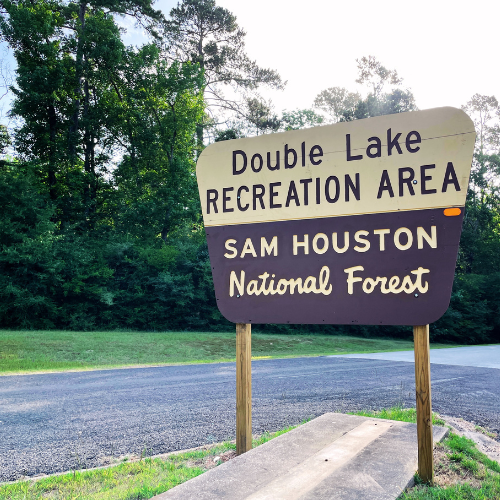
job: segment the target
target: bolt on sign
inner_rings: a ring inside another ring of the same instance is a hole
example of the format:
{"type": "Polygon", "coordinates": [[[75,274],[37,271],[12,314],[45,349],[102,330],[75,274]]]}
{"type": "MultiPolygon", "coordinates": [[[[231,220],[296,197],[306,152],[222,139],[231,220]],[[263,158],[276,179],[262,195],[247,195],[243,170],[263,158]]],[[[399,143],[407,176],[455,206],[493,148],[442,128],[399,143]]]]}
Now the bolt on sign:
{"type": "Polygon", "coordinates": [[[215,143],[204,150],[197,164],[197,176],[218,307],[227,320],[237,323],[361,324],[424,325],[435,321],[446,312],[450,299],[475,139],[474,124],[462,110],[447,107],[378,117],[320,127],[215,143]]]}

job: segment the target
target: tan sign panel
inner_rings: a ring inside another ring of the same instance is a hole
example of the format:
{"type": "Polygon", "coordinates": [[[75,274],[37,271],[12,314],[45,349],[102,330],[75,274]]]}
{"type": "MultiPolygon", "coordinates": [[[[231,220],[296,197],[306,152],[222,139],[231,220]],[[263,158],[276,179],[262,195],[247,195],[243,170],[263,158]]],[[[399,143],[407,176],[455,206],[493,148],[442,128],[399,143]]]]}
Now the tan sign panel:
{"type": "Polygon", "coordinates": [[[215,143],[206,148],[198,161],[197,174],[205,226],[229,225],[401,211],[458,206],[464,206],[470,170],[470,161],[474,145],[475,133],[473,123],[463,111],[453,108],[438,108],[429,110],[373,118],[302,130],[215,143]]]}
{"type": "Polygon", "coordinates": [[[197,173],[217,303],[225,318],[237,323],[400,324],[423,325],[435,321],[446,311],[450,299],[475,139],[474,125],[464,112],[453,107],[386,116],[316,128],[217,143],[208,147],[199,158],[197,173]]]}

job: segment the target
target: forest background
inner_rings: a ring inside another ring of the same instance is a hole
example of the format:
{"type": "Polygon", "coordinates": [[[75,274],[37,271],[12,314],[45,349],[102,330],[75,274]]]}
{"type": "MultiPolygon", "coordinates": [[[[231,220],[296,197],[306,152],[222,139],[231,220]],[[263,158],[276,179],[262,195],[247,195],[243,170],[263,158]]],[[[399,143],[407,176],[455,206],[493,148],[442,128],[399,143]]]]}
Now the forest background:
{"type": "MultiPolygon", "coordinates": [[[[217,310],[194,170],[198,154],[210,142],[419,109],[412,93],[395,70],[387,69],[371,55],[358,60],[358,82],[366,87],[364,95],[339,87],[328,88],[311,98],[311,108],[274,113],[272,104],[259,96],[259,88],[281,89],[285,84],[276,71],[260,67],[245,54],[245,35],[234,15],[211,0],[182,0],[167,18],[153,7],[152,0],[0,1],[0,37],[12,50],[18,66],[12,80],[1,66],[0,77],[14,95],[10,114],[13,126],[0,126],[0,328],[95,330],[100,329],[167,330],[234,330],[217,310]],[[142,46],[126,46],[122,18],[133,18],[150,39],[142,46]]],[[[500,105],[494,96],[475,95],[463,107],[476,124],[477,139],[452,297],[448,312],[430,328],[432,341],[468,343],[500,342],[500,195],[498,189],[500,169],[500,105]]],[[[316,332],[411,338],[410,327],[369,326],[259,325],[255,329],[268,332],[316,332]]]]}

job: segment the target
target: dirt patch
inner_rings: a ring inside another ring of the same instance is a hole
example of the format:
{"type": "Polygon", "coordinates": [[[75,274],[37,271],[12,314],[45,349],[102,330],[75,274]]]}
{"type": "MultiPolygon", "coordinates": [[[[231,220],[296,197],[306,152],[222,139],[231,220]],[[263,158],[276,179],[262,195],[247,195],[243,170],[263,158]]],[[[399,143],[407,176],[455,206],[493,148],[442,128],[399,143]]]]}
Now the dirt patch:
{"type": "Polygon", "coordinates": [[[486,435],[494,439],[498,438],[497,434],[486,429],[482,427],[478,426],[471,422],[460,418],[451,417],[440,415],[440,416],[446,423],[448,425],[454,428],[456,433],[458,432],[462,433],[469,432],[474,432],[486,435]]]}
{"type": "Polygon", "coordinates": [[[99,465],[102,466],[117,465],[121,463],[130,462],[135,462],[140,460],[141,458],[140,456],[133,454],[129,455],[121,455],[117,457],[113,456],[104,456],[99,458],[99,465]]]}
{"type": "Polygon", "coordinates": [[[460,436],[463,436],[473,440],[476,443],[479,450],[491,459],[500,463],[500,444],[498,435],[484,428],[478,426],[471,422],[462,419],[440,415],[440,417],[445,421],[446,425],[450,426],[452,431],[460,436]]]}
{"type": "Polygon", "coordinates": [[[208,456],[203,458],[203,459],[188,461],[187,465],[190,467],[200,467],[208,470],[211,469],[236,457],[237,455],[235,450],[229,450],[225,452],[214,456],[208,456]]]}
{"type": "Polygon", "coordinates": [[[456,463],[451,460],[446,452],[441,448],[434,448],[434,485],[444,487],[460,484],[469,483],[473,488],[481,488],[481,482],[476,477],[472,471],[467,470],[458,467],[456,463]]]}
{"type": "MultiPolygon", "coordinates": [[[[448,487],[467,483],[473,488],[481,489],[482,485],[482,480],[487,472],[486,468],[481,462],[476,462],[477,469],[474,471],[469,469],[462,463],[456,461],[449,458],[454,454],[449,450],[445,450],[443,443],[437,443],[433,451],[434,461],[434,486],[443,487],[448,487]]],[[[486,434],[495,434],[486,429],[479,427],[472,422],[457,418],[440,415],[438,415],[455,434],[466,437],[473,440],[476,444],[478,449],[493,460],[498,462],[500,457],[500,442],[490,437],[486,434]]],[[[416,491],[425,491],[427,486],[417,485],[406,490],[407,492],[416,491]]]]}

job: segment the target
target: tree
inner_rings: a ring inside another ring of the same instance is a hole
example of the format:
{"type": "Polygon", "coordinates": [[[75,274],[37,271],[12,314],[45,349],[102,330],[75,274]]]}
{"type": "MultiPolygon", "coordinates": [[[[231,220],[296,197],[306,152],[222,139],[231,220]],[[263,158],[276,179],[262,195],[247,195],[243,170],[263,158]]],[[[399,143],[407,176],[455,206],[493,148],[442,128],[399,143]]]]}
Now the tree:
{"type": "Polygon", "coordinates": [[[500,233],[498,226],[500,219],[500,192],[498,184],[498,176],[500,172],[500,131],[499,127],[500,115],[500,105],[495,97],[475,94],[463,108],[473,120],[477,134],[476,146],[473,158],[469,187],[468,191],[459,258],[459,270],[463,273],[475,273],[486,274],[500,266],[500,233]]]}
{"type": "Polygon", "coordinates": [[[315,98],[313,106],[327,114],[333,123],[339,122],[343,117],[345,113],[350,113],[354,114],[356,107],[361,100],[361,94],[350,92],[346,89],[341,87],[331,87],[319,93],[315,98]]]}
{"type": "Polygon", "coordinates": [[[223,130],[218,130],[215,135],[214,142],[218,142],[228,140],[236,139],[244,137],[239,127],[238,126],[234,126],[223,130]]]}
{"type": "MultiPolygon", "coordinates": [[[[241,103],[224,95],[224,88],[230,88],[234,92],[244,94],[249,91],[253,91],[263,84],[280,90],[285,85],[276,71],[259,67],[255,61],[251,60],[245,52],[245,32],[237,23],[236,17],[228,10],[215,4],[215,0],[182,0],[170,13],[170,19],[165,24],[167,40],[169,44],[167,53],[170,58],[198,63],[204,73],[205,79],[204,95],[208,107],[213,112],[218,109],[243,115],[247,102],[241,103]]],[[[204,126],[200,121],[197,128],[197,141],[199,150],[202,150],[204,126]]]]}
{"type": "Polygon", "coordinates": [[[2,125],[0,125],[0,155],[2,155],[6,154],[7,150],[7,149],[11,144],[11,140],[6,126],[2,125]]]}
{"type": "Polygon", "coordinates": [[[450,306],[445,316],[439,321],[437,335],[457,340],[498,342],[500,338],[500,307],[498,282],[500,278],[500,198],[498,178],[500,172],[499,129],[499,105],[496,97],[475,94],[463,108],[473,120],[477,135],[467,196],[454,285],[450,306]]]}
{"type": "Polygon", "coordinates": [[[245,118],[247,123],[250,125],[249,136],[254,129],[257,135],[269,132],[276,132],[280,128],[281,123],[277,115],[273,112],[272,105],[256,98],[249,98],[246,102],[245,118]]]}
{"type": "Polygon", "coordinates": [[[106,167],[114,153],[108,133],[109,103],[102,97],[107,95],[125,51],[114,15],[131,15],[154,34],[153,26],[161,20],[161,14],[151,8],[151,0],[140,0],[120,2],[115,0],[66,2],[60,0],[34,2],[1,0],[0,4],[4,9],[0,22],[0,33],[13,49],[18,66],[12,114],[23,119],[23,125],[15,134],[16,149],[22,160],[36,162],[53,201],[57,202],[62,219],[65,223],[94,225],[99,201],[98,193],[106,184],[105,177],[106,167]]]}
{"type": "Polygon", "coordinates": [[[287,111],[283,111],[281,121],[281,127],[286,131],[291,130],[295,130],[312,127],[320,125],[324,122],[324,118],[316,113],[311,109],[296,109],[298,110],[287,111]]]}
{"type": "MultiPolygon", "coordinates": [[[[144,305],[145,311],[137,323],[146,328],[155,309],[144,297],[163,297],[163,303],[175,303],[177,293],[186,292],[186,309],[193,309],[190,300],[199,299],[196,280],[182,276],[183,268],[173,278],[161,277],[178,251],[174,245],[186,245],[185,241],[171,235],[186,231],[188,241],[201,233],[198,222],[199,209],[194,172],[195,127],[204,111],[202,74],[198,64],[164,61],[156,42],[139,48],[125,46],[115,16],[124,14],[132,16],[153,33],[156,19],[148,1],[125,2],[99,1],[72,3],[54,0],[35,2],[3,2],[0,32],[13,49],[18,62],[13,113],[23,120],[14,134],[15,160],[0,170],[0,182],[4,208],[0,222],[1,324],[8,326],[76,328],[115,327],[127,323],[122,311],[135,302],[144,305]],[[166,282],[178,283],[175,287],[166,286],[166,282]],[[116,265],[117,255],[124,257],[116,265]]],[[[2,146],[7,144],[7,135],[1,134],[2,146]]]]}
{"type": "Polygon", "coordinates": [[[95,1],[71,3],[61,1],[27,2],[2,2],[5,12],[0,22],[1,35],[13,46],[18,65],[18,70],[12,114],[22,118],[24,124],[15,133],[15,145],[20,160],[34,163],[56,206],[61,223],[94,229],[102,221],[108,225],[110,207],[116,202],[118,191],[113,187],[114,179],[119,188],[120,200],[130,210],[119,210],[120,217],[133,213],[141,206],[143,217],[147,213],[149,224],[140,225],[165,236],[181,220],[196,213],[193,145],[194,123],[198,123],[203,112],[201,92],[203,80],[198,64],[176,62],[169,65],[160,58],[159,49],[152,43],[139,49],[125,47],[114,15],[131,15],[153,34],[163,16],[151,8],[151,0],[122,1],[95,1]]]}
{"type": "Polygon", "coordinates": [[[500,145],[500,106],[495,96],[488,96],[476,94],[461,108],[467,112],[473,121],[478,135],[479,145],[479,153],[484,154],[493,151],[498,152],[500,145]]]}
{"type": "Polygon", "coordinates": [[[363,99],[360,94],[349,92],[346,88],[332,87],[321,92],[315,97],[314,107],[326,113],[332,122],[348,121],[389,114],[412,111],[417,109],[413,93],[408,89],[404,90],[399,87],[403,81],[394,70],[389,70],[373,57],[369,56],[356,60],[358,64],[358,78],[355,82],[368,86],[370,90],[367,96],[363,99]],[[393,88],[388,90],[388,86],[393,88]]]}
{"type": "Polygon", "coordinates": [[[410,90],[395,89],[390,92],[381,94],[377,96],[371,93],[364,99],[359,100],[354,109],[350,108],[343,111],[340,121],[351,121],[357,119],[362,119],[377,116],[413,111],[417,109],[415,103],[414,96],[410,90]]]}
{"type": "Polygon", "coordinates": [[[187,220],[196,221],[199,213],[197,187],[194,172],[195,128],[204,111],[202,90],[203,78],[197,65],[189,63],[182,64],[178,62],[170,65],[160,58],[159,49],[151,45],[129,53],[127,62],[122,68],[122,77],[115,97],[119,101],[115,109],[117,114],[111,132],[123,148],[123,158],[114,174],[117,188],[115,199],[119,198],[116,209],[118,226],[125,234],[130,232],[151,242],[159,233],[165,242],[169,232],[187,220]]]}
{"type": "Polygon", "coordinates": [[[247,100],[247,106],[245,112],[246,117],[230,121],[228,129],[218,130],[215,135],[215,142],[240,138],[256,135],[281,131],[295,130],[312,127],[320,125],[324,122],[324,118],[311,109],[298,109],[290,111],[284,110],[280,119],[273,110],[272,104],[256,98],[251,98],[247,100]]]}
{"type": "Polygon", "coordinates": [[[402,84],[403,79],[399,77],[396,70],[389,70],[384,66],[373,56],[369,56],[356,59],[358,70],[358,77],[356,81],[358,83],[371,86],[371,93],[376,97],[380,96],[386,85],[398,86],[402,84]]]}

